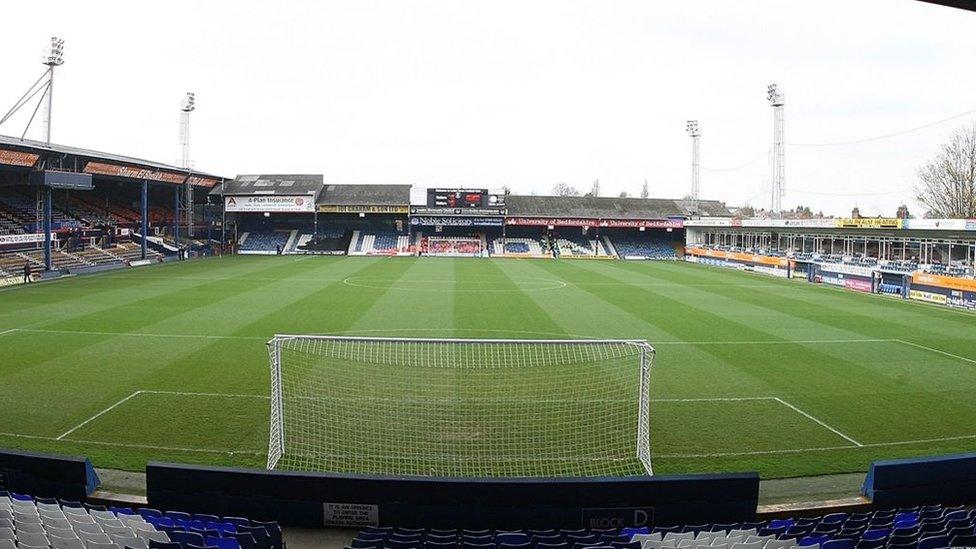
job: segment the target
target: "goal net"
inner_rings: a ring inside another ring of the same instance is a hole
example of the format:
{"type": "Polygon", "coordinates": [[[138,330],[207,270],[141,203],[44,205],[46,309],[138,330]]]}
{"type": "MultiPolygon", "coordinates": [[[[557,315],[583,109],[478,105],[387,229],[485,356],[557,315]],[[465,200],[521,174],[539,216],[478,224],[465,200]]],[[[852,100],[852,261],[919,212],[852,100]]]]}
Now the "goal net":
{"type": "Polygon", "coordinates": [[[643,340],[471,340],[279,335],[269,342],[272,385],[268,469],[403,475],[484,477],[515,476],[614,476],[651,474],[648,415],[650,368],[655,350],[643,340]]]}

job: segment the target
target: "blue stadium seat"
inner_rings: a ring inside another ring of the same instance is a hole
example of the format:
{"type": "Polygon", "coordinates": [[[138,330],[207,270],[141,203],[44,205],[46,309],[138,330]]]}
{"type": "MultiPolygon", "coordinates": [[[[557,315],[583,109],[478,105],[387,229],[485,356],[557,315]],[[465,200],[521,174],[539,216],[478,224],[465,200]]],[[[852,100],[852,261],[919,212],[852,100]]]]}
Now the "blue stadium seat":
{"type": "Polygon", "coordinates": [[[948,537],[944,535],[936,536],[922,538],[918,543],[918,549],[940,549],[950,547],[950,541],[948,537]]]}
{"type": "Polygon", "coordinates": [[[204,546],[204,537],[197,533],[176,530],[169,534],[171,541],[186,545],[191,545],[204,546]]]}
{"type": "Polygon", "coordinates": [[[215,547],[219,549],[240,549],[240,546],[237,540],[233,538],[224,538],[211,536],[204,539],[207,546],[215,547]]]}

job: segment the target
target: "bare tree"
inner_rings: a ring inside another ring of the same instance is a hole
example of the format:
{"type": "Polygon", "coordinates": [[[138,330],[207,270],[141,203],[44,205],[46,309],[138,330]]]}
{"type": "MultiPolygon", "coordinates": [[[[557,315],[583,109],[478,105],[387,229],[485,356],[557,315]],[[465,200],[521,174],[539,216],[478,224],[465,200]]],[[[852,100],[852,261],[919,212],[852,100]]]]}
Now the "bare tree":
{"type": "Polygon", "coordinates": [[[917,200],[927,208],[926,217],[949,218],[961,218],[976,217],[976,123],[957,129],[937,154],[918,170],[919,181],[914,190],[917,200]]]}
{"type": "Polygon", "coordinates": [[[649,188],[648,181],[645,179],[641,190],[640,197],[645,199],[649,197],[649,188]]]}
{"type": "Polygon", "coordinates": [[[600,196],[600,184],[599,179],[595,179],[593,183],[591,191],[589,195],[592,196],[596,197],[600,196]]]}
{"type": "Polygon", "coordinates": [[[553,195],[558,196],[580,196],[580,193],[575,187],[564,182],[559,182],[554,185],[552,191],[553,195]]]}

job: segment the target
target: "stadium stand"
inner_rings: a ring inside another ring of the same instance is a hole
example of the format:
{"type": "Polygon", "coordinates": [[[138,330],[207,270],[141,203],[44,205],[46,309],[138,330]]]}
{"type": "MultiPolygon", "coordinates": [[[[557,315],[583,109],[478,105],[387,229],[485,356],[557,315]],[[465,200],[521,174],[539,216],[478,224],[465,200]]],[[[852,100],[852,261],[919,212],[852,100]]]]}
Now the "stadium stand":
{"type": "Polygon", "coordinates": [[[483,239],[479,237],[453,236],[431,236],[423,238],[421,248],[426,255],[437,256],[462,257],[476,257],[481,256],[485,248],[483,239]]]}
{"type": "Polygon", "coordinates": [[[748,522],[611,529],[548,530],[544,529],[507,531],[489,530],[450,530],[387,528],[369,528],[362,530],[350,544],[353,549],[419,548],[428,549],[596,549],[794,549],[802,547],[822,549],[933,549],[976,546],[976,513],[963,508],[935,505],[856,513],[832,513],[810,518],[787,518],[748,522]]]}
{"type": "MultiPolygon", "coordinates": [[[[52,250],[52,264],[55,269],[70,270],[84,267],[93,266],[94,262],[88,261],[76,255],[59,250],[52,250]]],[[[44,258],[43,250],[30,250],[17,253],[22,259],[29,259],[33,265],[37,265],[39,268],[43,266],[44,258]]]]}
{"type": "Polygon", "coordinates": [[[283,251],[289,239],[289,233],[280,231],[251,231],[243,234],[240,241],[239,251],[245,253],[250,252],[269,253],[273,253],[280,249],[283,251]]]}
{"type": "Polygon", "coordinates": [[[490,248],[491,254],[501,256],[507,255],[533,257],[543,257],[548,255],[539,239],[531,238],[508,237],[493,239],[490,248]]]}
{"type": "Polygon", "coordinates": [[[673,244],[668,238],[649,235],[645,237],[636,237],[616,236],[612,238],[612,242],[619,256],[623,259],[656,259],[673,260],[678,258],[673,244]]]}
{"type": "Polygon", "coordinates": [[[391,230],[358,230],[353,232],[348,255],[388,255],[409,254],[410,244],[408,235],[391,230]]]}
{"type": "Polygon", "coordinates": [[[192,548],[243,549],[285,549],[281,527],[276,523],[255,521],[236,517],[221,517],[169,511],[165,512],[147,508],[109,507],[48,499],[4,492],[0,492],[0,549],[187,549],[192,548]]]}
{"type": "Polygon", "coordinates": [[[0,255],[0,270],[5,271],[8,275],[19,276],[23,274],[23,266],[27,260],[30,264],[32,274],[43,271],[43,264],[29,260],[29,258],[17,253],[5,253],[0,255]]]}
{"type": "MultiPolygon", "coordinates": [[[[116,256],[125,261],[133,261],[141,259],[141,248],[139,244],[129,242],[127,243],[119,243],[116,247],[105,250],[111,255],[116,256]]],[[[162,255],[151,249],[147,248],[147,258],[157,258],[162,255]]]]}
{"type": "Polygon", "coordinates": [[[288,253],[344,253],[349,249],[351,236],[351,232],[340,227],[322,229],[317,235],[310,233],[303,233],[293,240],[293,248],[288,253]]]}
{"type": "MultiPolygon", "coordinates": [[[[0,200],[7,215],[12,218],[14,222],[19,223],[24,231],[33,232],[39,229],[37,204],[35,200],[19,193],[7,193],[0,196],[0,200]]],[[[58,204],[53,204],[52,209],[52,226],[54,230],[84,227],[82,221],[72,217],[60,208],[58,204]]]]}
{"type": "Polygon", "coordinates": [[[556,245],[560,257],[614,257],[603,241],[596,239],[588,239],[583,237],[571,238],[560,237],[556,239],[556,245]]]}

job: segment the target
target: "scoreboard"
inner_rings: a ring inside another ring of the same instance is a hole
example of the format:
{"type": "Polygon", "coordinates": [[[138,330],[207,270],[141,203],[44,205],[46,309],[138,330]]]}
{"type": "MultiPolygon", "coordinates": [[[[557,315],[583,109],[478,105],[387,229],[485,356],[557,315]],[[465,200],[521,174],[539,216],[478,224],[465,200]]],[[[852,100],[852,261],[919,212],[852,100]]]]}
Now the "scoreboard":
{"type": "Polygon", "coordinates": [[[504,207],[504,195],[490,194],[487,189],[459,189],[429,188],[427,192],[427,200],[426,204],[428,208],[465,209],[500,208],[504,207]]]}

